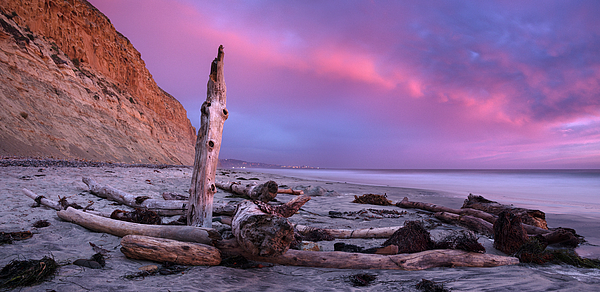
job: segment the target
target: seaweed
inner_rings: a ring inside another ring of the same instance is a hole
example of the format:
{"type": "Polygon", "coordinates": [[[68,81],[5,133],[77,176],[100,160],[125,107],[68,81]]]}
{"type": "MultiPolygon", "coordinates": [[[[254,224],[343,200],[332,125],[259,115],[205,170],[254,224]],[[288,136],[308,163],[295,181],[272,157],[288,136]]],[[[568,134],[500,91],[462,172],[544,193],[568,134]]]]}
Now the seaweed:
{"type": "Polygon", "coordinates": [[[327,231],[323,229],[319,228],[308,228],[307,230],[300,233],[301,235],[302,240],[309,241],[330,241],[334,240],[334,237],[327,231]]]}
{"type": "Polygon", "coordinates": [[[54,259],[46,256],[40,260],[26,260],[22,261],[14,260],[0,270],[0,288],[7,288],[9,289],[21,286],[30,286],[38,284],[44,281],[45,279],[54,274],[58,266],[54,259]]]}
{"type": "Polygon", "coordinates": [[[429,292],[446,292],[450,290],[443,288],[443,284],[435,282],[430,280],[422,279],[416,286],[416,288],[422,291],[429,292]]]}
{"type": "Polygon", "coordinates": [[[6,232],[0,232],[0,245],[5,244],[11,244],[16,240],[23,240],[31,238],[34,235],[29,231],[22,231],[20,232],[10,232],[4,233],[6,232]]]}
{"type": "Polygon", "coordinates": [[[46,220],[39,220],[35,222],[32,226],[36,228],[42,228],[50,226],[50,223],[46,220]]]}
{"type": "Polygon", "coordinates": [[[386,206],[393,205],[391,201],[387,199],[387,195],[386,194],[382,195],[372,194],[365,194],[361,196],[360,197],[355,195],[355,199],[351,202],[354,203],[366,204],[381,205],[386,206]]]}
{"type": "Polygon", "coordinates": [[[471,231],[465,230],[460,230],[449,235],[445,237],[441,240],[435,243],[435,248],[440,249],[456,249],[471,252],[485,253],[485,248],[477,240],[476,234],[471,231]]]}
{"type": "Polygon", "coordinates": [[[514,255],[519,259],[521,263],[546,264],[546,263],[559,264],[566,264],[582,268],[595,268],[600,269],[600,259],[589,259],[580,257],[574,250],[568,249],[558,249],[546,250],[547,245],[544,241],[540,241],[538,237],[532,237],[529,241],[522,245],[514,255]]]}
{"type": "Polygon", "coordinates": [[[147,269],[136,273],[128,274],[122,277],[126,279],[130,279],[143,278],[147,276],[151,276],[160,274],[161,275],[169,275],[183,273],[190,268],[186,266],[177,265],[170,262],[165,262],[161,267],[157,267],[153,269],[147,269]]]}
{"type": "Polygon", "coordinates": [[[354,274],[349,276],[349,279],[351,283],[352,283],[354,287],[363,286],[369,286],[377,277],[378,276],[374,274],[364,273],[360,273],[358,274],[354,274]]]}
{"type": "Polygon", "coordinates": [[[162,224],[162,220],[160,216],[155,212],[151,210],[136,208],[134,211],[116,210],[112,212],[110,218],[118,220],[136,223],[145,224],[149,224],[158,225],[162,224]]]}
{"type": "Polygon", "coordinates": [[[422,222],[418,221],[406,221],[403,227],[398,229],[392,236],[383,243],[383,246],[394,245],[398,246],[398,253],[412,253],[419,252],[431,249],[435,246],[430,234],[424,227],[422,222]]]}
{"type": "MultiPolygon", "coordinates": [[[[233,268],[246,269],[257,268],[261,268],[265,267],[265,265],[252,261],[249,260],[242,256],[238,255],[230,257],[228,257],[222,260],[219,266],[223,266],[233,268]]],[[[270,264],[266,265],[269,266],[273,266],[270,264]]]]}

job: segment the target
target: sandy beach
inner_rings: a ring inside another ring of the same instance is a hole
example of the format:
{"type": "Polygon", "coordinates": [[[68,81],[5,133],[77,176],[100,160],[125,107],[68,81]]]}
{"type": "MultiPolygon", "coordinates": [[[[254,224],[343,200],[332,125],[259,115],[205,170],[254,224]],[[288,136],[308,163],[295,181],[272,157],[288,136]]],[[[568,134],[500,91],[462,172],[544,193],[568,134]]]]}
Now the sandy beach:
{"type": "MultiPolygon", "coordinates": [[[[133,194],[161,198],[161,192],[187,193],[192,171],[190,167],[174,167],[164,168],[107,166],[93,167],[72,167],[42,166],[30,167],[8,166],[0,168],[0,220],[3,232],[32,231],[32,238],[0,246],[0,265],[4,266],[13,260],[40,259],[44,256],[51,256],[61,265],[54,277],[36,286],[20,288],[16,291],[290,291],[418,291],[415,286],[422,278],[439,282],[452,291],[593,291],[600,283],[600,270],[559,265],[540,266],[523,264],[490,268],[435,268],[422,271],[350,270],[279,266],[271,266],[249,269],[238,269],[221,266],[195,266],[175,275],[156,275],[127,280],[124,276],[139,272],[139,268],[154,263],[146,261],[128,259],[120,251],[120,237],[90,231],[73,223],[65,222],[58,218],[55,210],[44,207],[33,207],[34,201],[22,194],[21,189],[25,188],[56,201],[62,197],[83,206],[93,201],[93,208],[98,211],[110,211],[129,208],[90,194],[81,179],[85,176],[93,178],[101,184],[112,186],[133,194]],[[103,269],[85,268],[71,264],[75,260],[89,258],[95,253],[89,242],[110,251],[103,269]],[[365,271],[378,277],[369,287],[353,287],[348,276],[365,271]],[[39,220],[48,220],[50,226],[38,229],[31,225],[39,220]]],[[[275,181],[280,185],[295,188],[301,186],[321,187],[326,190],[322,195],[313,197],[290,221],[310,226],[334,228],[357,228],[401,226],[405,220],[422,220],[436,228],[429,230],[434,238],[439,238],[459,227],[439,223],[426,213],[415,210],[404,210],[394,206],[375,206],[350,203],[355,196],[367,193],[386,194],[391,198],[408,197],[413,201],[425,201],[458,209],[465,198],[455,198],[436,191],[391,187],[384,187],[301,179],[249,171],[228,169],[218,171],[216,179],[226,181],[238,180],[275,181]],[[401,218],[331,218],[330,211],[342,212],[359,211],[365,209],[408,211],[401,218]]],[[[366,239],[354,239],[318,242],[323,250],[333,250],[334,242],[343,242],[368,247],[377,247],[384,240],[366,239]]],[[[219,190],[215,197],[215,202],[236,201],[242,200],[219,190]]],[[[548,221],[552,228],[559,222],[577,222],[577,218],[549,216],[548,221]]],[[[492,248],[492,241],[484,236],[478,240],[486,247],[487,253],[500,253],[492,248]]],[[[281,194],[276,197],[279,202],[288,202],[294,196],[281,194]]],[[[584,236],[592,230],[576,230],[584,236]]],[[[178,217],[164,219],[166,223],[178,217]]]]}

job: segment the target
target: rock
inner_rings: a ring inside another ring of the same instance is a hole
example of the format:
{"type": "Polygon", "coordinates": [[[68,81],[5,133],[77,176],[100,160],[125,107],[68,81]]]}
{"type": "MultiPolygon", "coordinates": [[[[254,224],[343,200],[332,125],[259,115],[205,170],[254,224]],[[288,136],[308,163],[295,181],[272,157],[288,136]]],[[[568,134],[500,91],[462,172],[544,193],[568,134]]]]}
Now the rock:
{"type": "Polygon", "coordinates": [[[13,13],[17,15],[9,19],[0,13],[0,122],[0,155],[51,157],[63,159],[80,159],[129,163],[177,164],[193,165],[196,131],[187,117],[185,109],[176,99],[161,89],[154,81],[139,53],[125,36],[116,31],[108,18],[86,1],[32,0],[0,1],[0,9],[5,13],[13,13]]]}
{"type": "Polygon", "coordinates": [[[328,190],[320,186],[307,186],[299,185],[295,187],[292,189],[297,190],[301,190],[305,193],[304,194],[312,197],[315,196],[339,196],[340,194],[333,190],[328,190]]]}

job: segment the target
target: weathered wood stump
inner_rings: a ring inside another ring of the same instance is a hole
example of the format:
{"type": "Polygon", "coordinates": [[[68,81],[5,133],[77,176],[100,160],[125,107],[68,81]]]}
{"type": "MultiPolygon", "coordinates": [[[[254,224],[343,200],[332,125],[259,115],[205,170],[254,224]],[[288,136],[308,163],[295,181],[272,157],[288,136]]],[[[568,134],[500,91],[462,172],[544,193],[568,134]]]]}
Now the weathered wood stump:
{"type": "Polygon", "coordinates": [[[173,240],[146,236],[134,235],[127,235],[121,239],[121,251],[126,257],[136,259],[148,260],[158,262],[170,262],[182,265],[219,265],[221,261],[221,256],[220,251],[216,248],[208,245],[197,243],[184,242],[173,240]]]}
{"type": "Polygon", "coordinates": [[[232,220],[232,231],[242,249],[247,253],[254,256],[269,257],[277,256],[283,254],[288,250],[290,245],[294,238],[293,226],[286,218],[276,215],[266,213],[257,205],[251,201],[247,200],[238,204],[238,209],[232,220]]]}
{"type": "Polygon", "coordinates": [[[222,45],[219,47],[217,57],[213,60],[207,86],[207,97],[201,108],[201,125],[197,136],[194,165],[190,190],[189,205],[187,213],[187,219],[188,225],[195,226],[200,226],[210,228],[212,225],[213,198],[216,191],[215,178],[222,138],[223,125],[228,116],[228,111],[226,108],[226,87],[224,77],[223,65],[224,54],[222,45]]]}

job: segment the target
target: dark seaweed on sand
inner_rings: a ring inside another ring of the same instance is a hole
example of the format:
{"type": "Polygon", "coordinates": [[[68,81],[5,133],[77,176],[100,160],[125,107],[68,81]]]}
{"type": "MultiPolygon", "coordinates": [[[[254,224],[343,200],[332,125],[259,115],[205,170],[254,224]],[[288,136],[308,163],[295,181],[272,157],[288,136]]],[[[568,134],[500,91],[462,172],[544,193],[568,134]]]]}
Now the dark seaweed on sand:
{"type": "Polygon", "coordinates": [[[349,278],[350,282],[352,283],[354,287],[361,286],[368,286],[370,285],[372,281],[376,280],[377,276],[378,275],[365,273],[360,273],[358,274],[350,275],[349,278]]]}
{"type": "Polygon", "coordinates": [[[383,243],[383,246],[395,245],[398,246],[398,253],[414,253],[432,249],[435,245],[429,232],[424,227],[422,222],[418,221],[406,221],[403,227],[398,229],[392,236],[383,243]]]}
{"type": "Polygon", "coordinates": [[[159,275],[167,275],[178,274],[183,273],[191,267],[178,265],[169,262],[165,262],[164,264],[157,268],[152,270],[145,271],[141,271],[136,273],[130,274],[124,276],[125,279],[131,279],[144,278],[148,276],[159,275]]]}
{"type": "Polygon", "coordinates": [[[354,203],[366,204],[381,205],[386,206],[393,205],[391,201],[387,199],[387,195],[386,194],[382,195],[372,194],[365,194],[361,196],[360,197],[355,195],[355,199],[351,202],[354,203]]]}
{"type": "Polygon", "coordinates": [[[36,221],[33,225],[33,227],[38,228],[42,228],[50,226],[50,223],[46,220],[40,220],[36,221]]]}
{"type": "Polygon", "coordinates": [[[559,264],[566,264],[583,268],[595,268],[600,269],[600,259],[589,259],[580,257],[574,250],[568,249],[560,249],[546,250],[547,244],[534,237],[520,247],[518,251],[513,255],[520,259],[520,263],[525,263],[544,264],[548,263],[559,264]]]}
{"type": "Polygon", "coordinates": [[[422,291],[429,292],[446,292],[450,290],[443,288],[443,284],[435,282],[430,280],[422,279],[416,286],[416,288],[422,291]]]}
{"type": "Polygon", "coordinates": [[[479,243],[477,238],[475,234],[471,231],[465,230],[460,230],[449,235],[445,237],[435,244],[436,249],[456,249],[471,252],[485,253],[485,248],[479,243]]]}
{"type": "Polygon", "coordinates": [[[20,232],[0,232],[0,245],[5,244],[11,244],[16,240],[23,240],[31,238],[33,236],[31,232],[29,231],[22,231],[20,232]]]}
{"type": "Polygon", "coordinates": [[[158,225],[162,224],[162,220],[160,216],[155,212],[151,210],[137,208],[133,211],[116,210],[111,213],[110,219],[113,219],[130,222],[144,224],[151,224],[158,225]]]}
{"type": "Polygon", "coordinates": [[[45,257],[40,260],[25,260],[23,261],[13,260],[0,271],[0,288],[13,288],[21,286],[29,286],[41,283],[55,272],[58,266],[58,265],[51,257],[45,257]]]}

